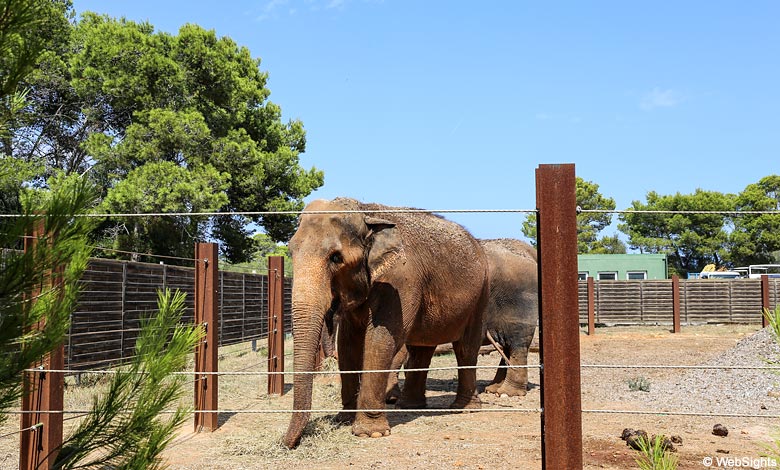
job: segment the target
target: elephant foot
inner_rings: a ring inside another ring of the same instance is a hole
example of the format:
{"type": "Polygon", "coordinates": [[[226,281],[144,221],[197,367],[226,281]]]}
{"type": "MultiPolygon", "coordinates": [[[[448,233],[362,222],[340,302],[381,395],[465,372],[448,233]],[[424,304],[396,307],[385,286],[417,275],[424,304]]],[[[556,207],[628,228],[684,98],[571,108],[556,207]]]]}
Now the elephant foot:
{"type": "Polygon", "coordinates": [[[354,422],[356,417],[354,412],[346,412],[342,411],[337,414],[333,419],[334,423],[342,425],[348,425],[354,422]]]}
{"type": "Polygon", "coordinates": [[[383,413],[374,418],[367,414],[363,414],[361,413],[352,426],[352,434],[359,437],[367,437],[376,438],[390,435],[390,427],[386,415],[383,413]]]}
{"type": "Polygon", "coordinates": [[[400,388],[397,384],[393,387],[387,391],[385,402],[388,404],[393,404],[397,403],[401,396],[401,392],[400,388]]]}
{"type": "Polygon", "coordinates": [[[481,408],[481,400],[477,396],[473,396],[465,400],[459,397],[450,405],[450,409],[477,409],[481,408]]]}
{"type": "Polygon", "coordinates": [[[511,397],[516,396],[524,396],[528,393],[525,387],[517,387],[509,386],[505,384],[498,388],[499,389],[495,392],[500,396],[505,394],[511,397]]]}
{"type": "Polygon", "coordinates": [[[484,391],[487,393],[492,393],[496,394],[501,387],[503,383],[504,382],[499,382],[501,383],[492,383],[489,385],[485,387],[484,391]]]}

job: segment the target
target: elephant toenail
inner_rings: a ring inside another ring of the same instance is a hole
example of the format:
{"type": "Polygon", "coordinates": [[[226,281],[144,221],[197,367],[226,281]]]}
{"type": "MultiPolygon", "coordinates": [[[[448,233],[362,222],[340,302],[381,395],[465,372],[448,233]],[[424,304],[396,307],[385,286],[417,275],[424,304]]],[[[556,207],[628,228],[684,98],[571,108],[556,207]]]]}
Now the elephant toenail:
{"type": "Polygon", "coordinates": [[[371,434],[372,439],[373,438],[375,438],[382,437],[382,433],[376,431],[371,434]]]}
{"type": "Polygon", "coordinates": [[[368,434],[364,433],[362,433],[358,435],[358,437],[365,438],[365,437],[369,437],[368,434]]]}
{"type": "Polygon", "coordinates": [[[390,430],[385,430],[384,435],[385,436],[389,436],[390,434],[390,430]]]}

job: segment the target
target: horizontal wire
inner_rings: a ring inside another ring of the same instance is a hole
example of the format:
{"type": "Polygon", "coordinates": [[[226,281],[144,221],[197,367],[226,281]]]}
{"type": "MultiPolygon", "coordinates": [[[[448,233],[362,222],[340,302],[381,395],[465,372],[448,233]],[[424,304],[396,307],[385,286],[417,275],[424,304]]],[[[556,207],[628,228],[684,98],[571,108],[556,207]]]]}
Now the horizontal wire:
{"type": "MultiPolygon", "coordinates": [[[[375,373],[406,372],[437,371],[469,369],[494,369],[498,368],[507,369],[542,369],[541,365],[478,365],[476,366],[463,366],[441,367],[409,369],[383,369],[376,370],[336,371],[285,371],[277,372],[265,371],[251,372],[229,371],[225,372],[219,371],[190,371],[174,372],[170,375],[297,375],[325,375],[348,374],[375,373]]],[[[61,369],[37,369],[25,369],[24,372],[55,373],[72,373],[76,372],[102,374],[116,374],[120,371],[104,370],[80,371],[61,369]]]]}
{"type": "Polygon", "coordinates": [[[582,413],[624,414],[653,415],[678,416],[712,417],[754,418],[771,418],[775,419],[780,418],[780,415],[776,414],[752,414],[730,413],[715,413],[693,412],[656,411],[634,410],[620,410],[598,409],[583,409],[582,413]]]}
{"type": "Polygon", "coordinates": [[[143,256],[161,258],[178,260],[193,261],[205,261],[201,259],[181,257],[172,256],[164,255],[159,255],[148,253],[136,252],[109,248],[97,246],[87,246],[87,248],[110,252],[123,254],[143,256]]]}
{"type": "Polygon", "coordinates": [[[581,364],[581,368],[621,369],[695,369],[712,370],[716,369],[727,370],[780,370],[780,366],[717,366],[695,365],[631,365],[609,364],[602,365],[596,364],[581,364]]]}
{"type": "Polygon", "coordinates": [[[2,435],[0,435],[0,439],[1,439],[19,434],[20,434],[27,431],[34,430],[38,428],[43,426],[43,423],[38,423],[36,424],[27,428],[12,432],[2,435]]]}
{"type": "MultiPolygon", "coordinates": [[[[359,412],[366,413],[438,413],[507,412],[544,413],[544,408],[521,408],[505,407],[503,408],[474,408],[464,409],[442,408],[406,409],[391,408],[383,409],[346,409],[332,408],[299,410],[291,409],[275,409],[269,410],[249,409],[235,410],[230,409],[204,410],[188,410],[194,414],[216,413],[237,414],[278,414],[301,413],[355,413],[359,412]]],[[[581,413],[600,414],[623,414],[677,416],[708,417],[753,418],[761,418],[780,419],[780,414],[762,414],[686,412],[664,411],[595,409],[582,409],[581,413]]],[[[92,410],[8,410],[7,414],[81,414],[86,415],[91,414],[92,410]]],[[[176,410],[162,410],[158,414],[172,414],[180,412],[176,410]]],[[[131,414],[133,411],[125,411],[121,414],[131,414]]]]}
{"type": "MultiPolygon", "coordinates": [[[[403,369],[354,370],[346,371],[266,371],[245,372],[241,371],[190,371],[174,372],[170,375],[311,375],[327,375],[373,373],[414,372],[474,369],[542,369],[544,365],[478,365],[474,366],[461,366],[403,369]]],[[[780,366],[717,366],[695,365],[632,365],[610,364],[582,364],[580,368],[601,369],[678,369],[723,370],[780,370],[780,366]]],[[[75,373],[114,374],[119,372],[111,370],[91,370],[87,371],[56,369],[26,369],[25,372],[32,372],[75,373]]],[[[257,364],[248,367],[256,367],[262,364],[257,364]]]]}
{"type": "Polygon", "coordinates": [[[757,211],[747,210],[729,210],[725,211],[715,210],[632,210],[616,210],[594,209],[578,209],[577,213],[600,213],[623,214],[671,214],[694,215],[773,215],[771,214],[780,215],[780,211],[774,210],[757,211]]]}
{"type": "MultiPolygon", "coordinates": [[[[360,412],[367,413],[452,413],[464,412],[466,413],[475,412],[521,412],[540,413],[544,411],[540,408],[515,408],[508,407],[504,408],[471,408],[467,409],[447,408],[401,409],[392,408],[384,409],[340,409],[336,408],[328,409],[309,409],[305,410],[283,409],[262,410],[256,409],[231,410],[231,409],[224,410],[220,409],[216,410],[189,410],[188,412],[196,414],[213,413],[240,414],[280,414],[309,412],[312,413],[337,413],[341,412],[352,413],[360,412]]],[[[41,410],[35,411],[13,410],[6,413],[11,414],[32,414],[36,413],[45,414],[90,414],[91,410],[41,410]]],[[[158,414],[171,414],[178,413],[178,410],[162,410],[158,414]]],[[[132,414],[133,412],[128,410],[120,412],[120,414],[132,414]]]]}
{"type": "MultiPolygon", "coordinates": [[[[346,210],[294,211],[241,211],[219,212],[172,212],[128,213],[99,213],[73,214],[72,217],[104,218],[119,217],[151,217],[174,216],[258,216],[291,215],[351,214],[384,213],[394,214],[401,213],[518,213],[536,213],[537,209],[438,209],[434,210],[424,209],[399,209],[346,210]]],[[[0,218],[19,218],[24,216],[20,214],[0,214],[0,218]]],[[[45,217],[46,213],[40,216],[45,217]]]]}
{"type": "MultiPolygon", "coordinates": [[[[221,216],[258,216],[291,215],[356,214],[379,213],[391,214],[408,213],[437,213],[441,214],[448,213],[537,213],[537,209],[371,209],[364,210],[276,211],[242,211],[220,212],[161,212],[139,213],[103,213],[73,214],[72,217],[104,218],[119,217],[154,217],[175,216],[179,217],[190,216],[216,217],[221,216]]],[[[577,209],[578,213],[644,214],[725,215],[780,215],[780,211],[773,210],[625,210],[590,209],[577,209]]],[[[0,214],[0,218],[20,218],[25,216],[20,214],[0,214]]],[[[42,218],[47,216],[43,213],[42,218]]]]}

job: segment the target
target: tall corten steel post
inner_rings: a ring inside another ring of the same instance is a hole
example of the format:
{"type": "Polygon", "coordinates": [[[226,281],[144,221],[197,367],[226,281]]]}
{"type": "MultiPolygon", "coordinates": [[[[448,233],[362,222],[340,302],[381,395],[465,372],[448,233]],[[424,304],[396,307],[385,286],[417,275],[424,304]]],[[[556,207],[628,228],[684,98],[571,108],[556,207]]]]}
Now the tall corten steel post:
{"type": "Polygon", "coordinates": [[[194,426],[195,432],[216,430],[218,426],[218,412],[201,412],[218,409],[218,362],[218,304],[217,300],[218,280],[218,247],[216,243],[197,243],[195,247],[195,323],[204,325],[206,334],[201,343],[196,346],[195,357],[195,388],[194,392],[195,406],[194,426]]]}
{"type": "Polygon", "coordinates": [[[268,395],[282,395],[284,390],[284,337],[283,307],[284,293],[284,258],[280,256],[270,256],[268,260],[268,365],[268,371],[277,373],[268,376],[268,395]]]}
{"type": "Polygon", "coordinates": [[[573,164],[552,165],[540,165],[536,171],[536,179],[538,220],[537,237],[539,253],[539,283],[541,383],[541,404],[542,454],[543,468],[549,470],[582,469],[582,427],[581,408],[577,257],[577,242],[575,168],[573,164]]]}
{"type": "MultiPolygon", "coordinates": [[[[52,468],[63,439],[64,374],[61,372],[28,372],[23,377],[21,408],[25,413],[21,414],[20,429],[24,430],[20,436],[20,447],[19,466],[20,470],[37,469],[48,469],[52,468]],[[33,430],[28,430],[36,424],[41,425],[33,430]]],[[[45,356],[40,363],[32,365],[47,370],[64,370],[64,344],[60,344],[45,356]]],[[[34,252],[41,236],[45,235],[44,220],[39,220],[24,241],[25,252],[34,252]]],[[[62,267],[54,267],[53,272],[49,273],[49,285],[42,287],[56,289],[62,282],[62,267]]],[[[37,291],[28,293],[30,299],[35,299],[41,292],[37,291]]],[[[44,318],[37,327],[44,327],[44,318]]]]}

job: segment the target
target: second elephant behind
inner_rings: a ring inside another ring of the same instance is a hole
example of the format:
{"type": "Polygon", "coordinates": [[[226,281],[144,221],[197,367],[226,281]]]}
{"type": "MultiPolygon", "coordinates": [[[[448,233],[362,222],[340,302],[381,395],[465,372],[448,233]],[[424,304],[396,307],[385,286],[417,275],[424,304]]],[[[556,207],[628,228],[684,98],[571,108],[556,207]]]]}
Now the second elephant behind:
{"type": "MultiPolygon", "coordinates": [[[[530,244],[514,239],[480,240],[488,259],[490,275],[490,294],[485,316],[485,338],[482,344],[489,345],[488,334],[499,344],[513,366],[526,365],[529,349],[534,336],[538,321],[538,278],[536,250],[530,244]]],[[[484,391],[511,396],[524,396],[527,391],[528,374],[526,368],[499,368],[494,378],[484,391]]],[[[388,381],[387,403],[395,403],[400,397],[397,374],[391,374],[388,381]]],[[[398,369],[405,363],[405,348],[394,357],[393,368],[398,369]]],[[[503,358],[500,365],[507,365],[503,358]]]]}

